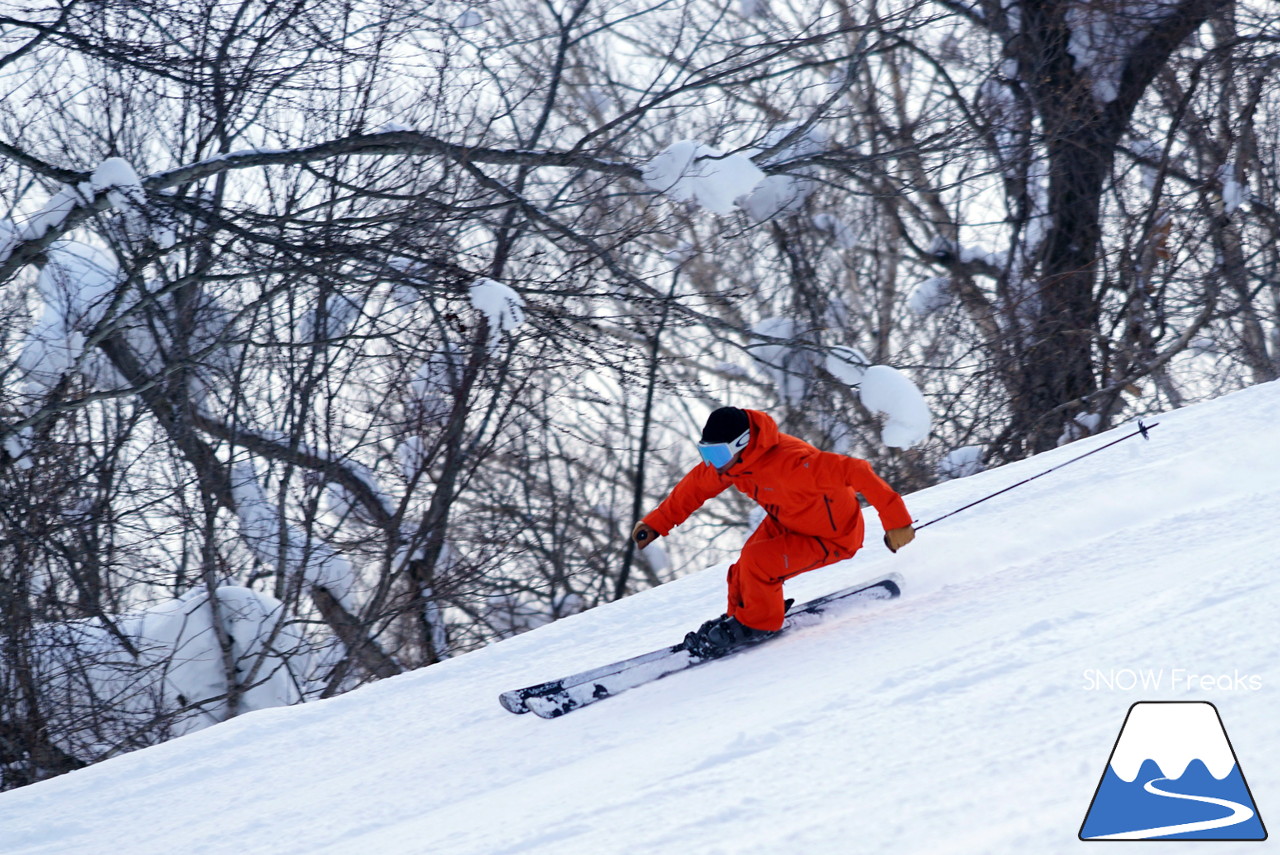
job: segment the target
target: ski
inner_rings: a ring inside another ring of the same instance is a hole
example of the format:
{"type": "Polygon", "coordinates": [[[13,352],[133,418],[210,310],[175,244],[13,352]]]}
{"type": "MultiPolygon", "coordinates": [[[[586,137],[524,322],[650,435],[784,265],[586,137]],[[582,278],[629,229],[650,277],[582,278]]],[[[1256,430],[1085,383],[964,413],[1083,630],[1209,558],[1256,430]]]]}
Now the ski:
{"type": "Polygon", "coordinates": [[[532,711],[524,704],[528,698],[549,695],[562,689],[616,674],[638,666],[656,662],[673,657],[685,651],[681,643],[556,680],[502,693],[499,698],[500,702],[508,711],[518,714],[522,714],[532,711]]]}
{"type": "MultiPolygon", "coordinates": [[[[641,685],[716,659],[735,655],[760,645],[747,645],[720,657],[706,658],[695,655],[685,649],[681,643],[562,678],[502,693],[499,698],[501,705],[509,711],[518,714],[532,712],[542,718],[554,718],[641,685]]],[[[902,577],[894,573],[795,605],[787,612],[781,634],[796,628],[815,623],[828,611],[893,599],[901,595],[902,577]]]]}

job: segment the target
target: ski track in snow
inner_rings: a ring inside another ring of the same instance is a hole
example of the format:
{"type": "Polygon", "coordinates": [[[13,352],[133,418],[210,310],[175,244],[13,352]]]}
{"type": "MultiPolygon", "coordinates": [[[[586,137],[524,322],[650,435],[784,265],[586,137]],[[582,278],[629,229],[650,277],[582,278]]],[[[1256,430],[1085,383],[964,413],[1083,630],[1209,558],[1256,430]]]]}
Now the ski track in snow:
{"type": "MultiPolygon", "coordinates": [[[[867,548],[855,559],[796,578],[787,592],[801,601],[892,570],[905,574],[904,598],[798,630],[756,650],[645,686],[553,721],[509,714],[497,704],[498,693],[670,644],[723,607],[723,565],[455,659],[321,703],[267,710],[0,797],[0,851],[10,855],[173,855],[281,855],[443,853],[447,855],[790,852],[1051,853],[1076,851],[1079,827],[1128,706],[1139,699],[1205,699],[1219,705],[1262,815],[1280,801],[1280,718],[1275,717],[1275,615],[1280,603],[1275,557],[1280,551],[1280,384],[1273,383],[1161,417],[1150,442],[1133,439],[929,529],[895,557],[880,546],[872,513],[867,548]],[[1209,674],[1240,672],[1262,675],[1260,692],[1086,691],[1085,669],[1178,668],[1209,674]]],[[[907,497],[916,519],[927,520],[1111,440],[1116,432],[907,497]]],[[[1185,842],[1193,852],[1257,852],[1258,844],[1185,842]]]]}

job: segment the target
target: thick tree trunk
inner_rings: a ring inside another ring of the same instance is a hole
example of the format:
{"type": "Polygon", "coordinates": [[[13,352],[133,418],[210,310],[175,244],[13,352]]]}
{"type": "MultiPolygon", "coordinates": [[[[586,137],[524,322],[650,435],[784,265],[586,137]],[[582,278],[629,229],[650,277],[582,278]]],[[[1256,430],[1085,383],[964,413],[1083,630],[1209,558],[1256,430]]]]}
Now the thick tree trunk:
{"type": "Polygon", "coordinates": [[[1053,213],[1050,231],[1043,245],[1035,291],[1035,313],[1020,361],[1021,388],[1015,396],[1014,422],[1023,438],[1023,452],[1036,453],[1055,447],[1067,421],[1075,415],[1081,405],[1072,405],[1098,390],[1094,339],[1099,317],[1097,280],[1101,242],[1101,194],[1110,173],[1115,131],[1096,127],[1096,122],[1060,139],[1051,148],[1050,209],[1053,213]]]}
{"type": "Polygon", "coordinates": [[[1026,0],[1021,7],[1021,38],[1011,44],[1043,131],[1049,170],[1048,200],[1049,228],[1040,250],[1028,305],[1016,308],[1028,320],[1014,349],[1019,365],[1007,441],[1015,457],[1055,447],[1066,426],[1098,388],[1094,343],[1101,311],[1098,278],[1103,242],[1102,199],[1111,175],[1114,153],[1145,90],[1178,46],[1228,0],[1167,0],[1165,16],[1158,15],[1159,7],[1126,5],[1125,0],[1112,0],[1116,25],[1147,27],[1129,46],[1110,101],[1100,96],[1094,75],[1104,73],[1097,67],[1079,67],[1072,51],[1068,12],[1079,0],[1026,0]]]}

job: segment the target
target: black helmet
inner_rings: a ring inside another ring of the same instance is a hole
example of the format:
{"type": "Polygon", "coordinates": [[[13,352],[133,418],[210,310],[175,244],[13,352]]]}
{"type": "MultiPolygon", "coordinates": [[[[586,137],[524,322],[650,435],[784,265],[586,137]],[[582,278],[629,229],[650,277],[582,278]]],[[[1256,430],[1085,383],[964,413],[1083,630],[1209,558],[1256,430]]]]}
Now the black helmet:
{"type": "Polygon", "coordinates": [[[701,442],[706,443],[718,443],[731,442],[749,430],[749,420],[745,411],[739,408],[726,406],[718,409],[711,413],[706,422],[702,431],[701,442]]]}

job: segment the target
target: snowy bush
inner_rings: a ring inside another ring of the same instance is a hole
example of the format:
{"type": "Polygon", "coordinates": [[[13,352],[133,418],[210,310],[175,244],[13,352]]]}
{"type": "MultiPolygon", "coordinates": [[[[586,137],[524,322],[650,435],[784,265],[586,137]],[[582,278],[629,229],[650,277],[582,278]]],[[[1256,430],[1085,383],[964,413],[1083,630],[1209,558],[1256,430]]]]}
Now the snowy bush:
{"type": "Polygon", "coordinates": [[[952,450],[939,461],[937,468],[939,478],[945,480],[967,477],[983,471],[985,467],[983,462],[984,452],[980,446],[965,446],[952,450]]]}
{"type": "Polygon", "coordinates": [[[908,300],[908,304],[912,312],[921,316],[928,316],[947,307],[951,302],[952,297],[949,278],[944,277],[934,277],[920,283],[913,290],[908,300]]]}
{"type": "Polygon", "coordinates": [[[283,603],[246,587],[224,586],[217,589],[218,625],[208,592],[202,587],[134,614],[36,627],[33,649],[41,652],[35,667],[41,678],[41,693],[51,701],[51,733],[62,750],[86,763],[154,740],[153,723],[163,720],[165,736],[175,736],[201,729],[243,712],[297,703],[311,690],[312,665],[307,641],[286,621],[283,603]]]}

